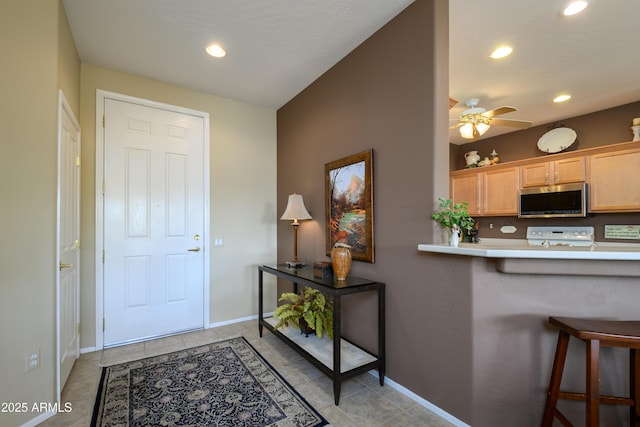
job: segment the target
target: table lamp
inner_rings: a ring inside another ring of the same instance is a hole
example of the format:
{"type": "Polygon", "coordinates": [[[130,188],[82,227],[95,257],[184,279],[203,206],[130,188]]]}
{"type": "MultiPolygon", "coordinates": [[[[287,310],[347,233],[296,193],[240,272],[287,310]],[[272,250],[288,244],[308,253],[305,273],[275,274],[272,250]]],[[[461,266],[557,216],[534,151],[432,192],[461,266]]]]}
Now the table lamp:
{"type": "Polygon", "coordinates": [[[292,224],[294,231],[294,255],[292,260],[286,262],[287,267],[292,268],[299,268],[304,266],[305,264],[298,259],[297,252],[297,232],[300,224],[299,220],[305,220],[313,218],[305,208],[302,196],[294,193],[288,196],[288,203],[284,213],[280,219],[283,220],[293,220],[292,224]]]}

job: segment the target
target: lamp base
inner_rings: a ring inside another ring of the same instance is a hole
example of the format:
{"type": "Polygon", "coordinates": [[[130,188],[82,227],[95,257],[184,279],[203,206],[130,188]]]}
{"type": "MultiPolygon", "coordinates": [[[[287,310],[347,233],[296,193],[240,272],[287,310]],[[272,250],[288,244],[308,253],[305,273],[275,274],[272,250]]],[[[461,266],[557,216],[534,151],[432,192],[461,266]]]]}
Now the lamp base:
{"type": "Polygon", "coordinates": [[[286,261],[285,265],[286,263],[287,268],[291,268],[295,269],[304,267],[305,265],[305,263],[301,261],[286,261]]]}

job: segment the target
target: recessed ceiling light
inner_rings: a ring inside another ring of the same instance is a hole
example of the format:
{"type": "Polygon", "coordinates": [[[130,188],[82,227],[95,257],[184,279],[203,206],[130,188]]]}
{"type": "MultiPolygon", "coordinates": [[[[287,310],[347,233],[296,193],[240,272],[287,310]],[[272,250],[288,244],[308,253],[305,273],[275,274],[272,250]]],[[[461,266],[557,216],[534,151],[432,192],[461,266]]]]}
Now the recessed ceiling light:
{"type": "Polygon", "coordinates": [[[218,44],[212,44],[206,47],[206,49],[207,53],[212,56],[217,58],[221,58],[225,56],[226,55],[226,51],[218,44]]]}
{"type": "Polygon", "coordinates": [[[501,46],[494,50],[489,56],[493,59],[500,59],[508,56],[513,52],[513,48],[509,46],[501,46]]]}
{"type": "Polygon", "coordinates": [[[571,97],[572,96],[567,94],[563,94],[554,98],[553,101],[555,103],[560,103],[568,101],[571,97]]]}
{"type": "Polygon", "coordinates": [[[584,10],[588,5],[588,2],[584,0],[577,0],[569,3],[565,9],[564,8],[563,13],[565,16],[569,16],[577,14],[584,10]]]}

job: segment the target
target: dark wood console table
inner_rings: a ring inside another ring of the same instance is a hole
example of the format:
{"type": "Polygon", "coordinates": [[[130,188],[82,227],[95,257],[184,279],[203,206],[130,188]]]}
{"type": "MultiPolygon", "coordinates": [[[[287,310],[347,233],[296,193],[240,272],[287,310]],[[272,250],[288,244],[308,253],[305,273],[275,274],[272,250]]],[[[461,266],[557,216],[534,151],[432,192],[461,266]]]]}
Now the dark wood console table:
{"type": "Polygon", "coordinates": [[[377,281],[350,276],[345,281],[337,281],[332,278],[324,280],[314,276],[312,267],[308,266],[292,270],[284,265],[270,266],[259,266],[259,333],[262,338],[263,327],[269,330],[298,352],[332,380],[333,384],[335,404],[339,404],[340,389],[342,381],[373,369],[378,369],[380,386],[384,385],[385,365],[385,284],[377,281]],[[293,283],[295,293],[298,289],[298,285],[308,286],[332,297],[334,309],[333,322],[334,337],[332,341],[314,336],[304,337],[299,330],[292,328],[282,328],[277,331],[274,327],[278,321],[272,317],[264,318],[263,305],[263,276],[265,272],[287,280],[293,283]],[[377,291],[378,299],[378,354],[373,354],[341,336],[341,296],[367,291],[377,291]]]}

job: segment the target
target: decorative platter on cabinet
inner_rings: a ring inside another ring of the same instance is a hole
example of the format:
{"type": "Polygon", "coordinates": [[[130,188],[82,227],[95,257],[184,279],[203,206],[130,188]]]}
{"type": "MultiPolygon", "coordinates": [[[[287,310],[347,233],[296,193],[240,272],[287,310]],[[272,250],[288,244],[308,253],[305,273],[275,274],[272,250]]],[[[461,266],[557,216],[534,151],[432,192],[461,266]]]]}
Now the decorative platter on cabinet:
{"type": "Polygon", "coordinates": [[[570,147],[575,142],[577,135],[573,129],[565,127],[559,127],[546,132],[538,141],[537,146],[541,151],[552,154],[560,152],[570,147]]]}

